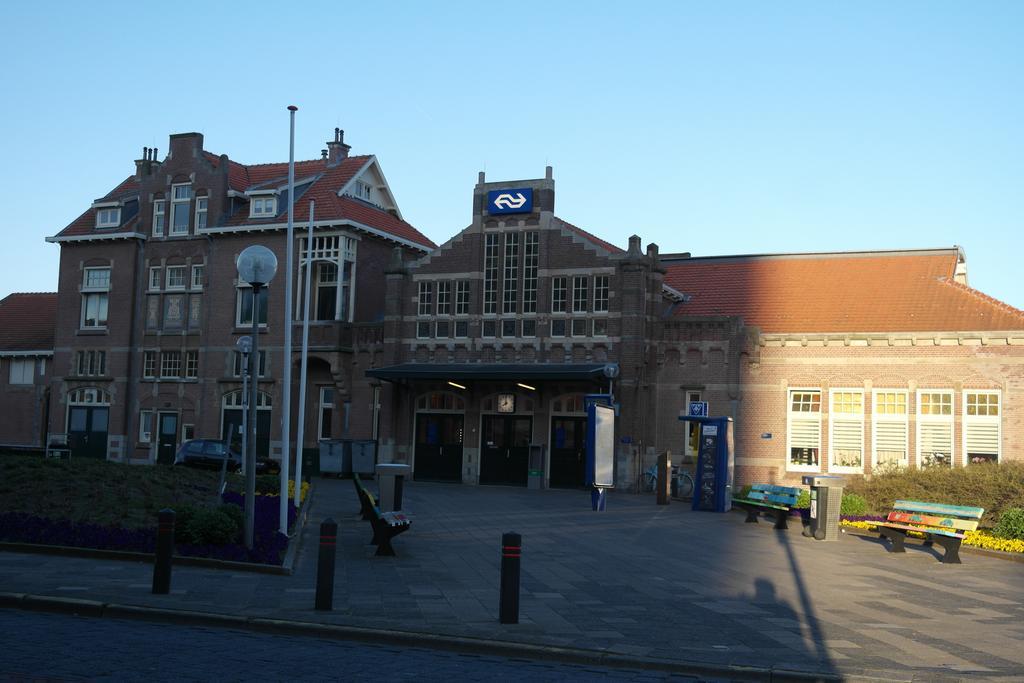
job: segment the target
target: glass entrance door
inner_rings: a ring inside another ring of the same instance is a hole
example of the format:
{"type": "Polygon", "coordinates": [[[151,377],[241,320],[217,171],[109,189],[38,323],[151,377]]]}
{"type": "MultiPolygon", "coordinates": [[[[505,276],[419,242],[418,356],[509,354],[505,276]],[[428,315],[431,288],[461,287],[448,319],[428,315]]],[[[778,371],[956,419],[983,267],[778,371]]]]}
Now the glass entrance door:
{"type": "Polygon", "coordinates": [[[550,442],[550,459],[549,482],[552,488],[582,488],[585,484],[585,451],[586,417],[559,417],[552,418],[552,430],[550,442]]]}
{"type": "Polygon", "coordinates": [[[498,484],[522,486],[527,485],[529,450],[532,431],[532,418],[528,417],[508,415],[484,415],[482,421],[480,484],[498,484]]]}
{"type": "Polygon", "coordinates": [[[416,439],[414,461],[414,479],[419,480],[450,481],[460,482],[461,478],[463,451],[463,434],[464,418],[463,414],[429,413],[418,413],[416,417],[416,439]]]}

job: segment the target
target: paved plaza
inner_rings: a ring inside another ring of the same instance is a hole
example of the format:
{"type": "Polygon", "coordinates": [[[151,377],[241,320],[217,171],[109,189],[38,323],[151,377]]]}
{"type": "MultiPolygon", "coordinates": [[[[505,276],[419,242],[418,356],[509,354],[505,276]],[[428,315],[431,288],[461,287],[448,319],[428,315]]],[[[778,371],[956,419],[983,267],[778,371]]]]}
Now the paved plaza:
{"type": "Polygon", "coordinates": [[[340,627],[338,632],[377,638],[387,632],[404,642],[459,649],[523,648],[523,652],[615,662],[724,677],[757,678],[772,672],[804,672],[826,678],[870,678],[900,680],[1021,679],[1024,675],[1024,564],[964,553],[962,565],[941,565],[933,551],[913,544],[905,555],[892,555],[873,538],[847,536],[831,543],[802,538],[799,527],[778,533],[768,523],[744,524],[742,514],[694,513],[682,502],[657,507],[652,496],[611,492],[605,513],[592,512],[588,492],[407,482],[404,509],[414,520],[411,529],[394,540],[397,557],[374,557],[369,524],[361,520],[352,482],[317,478],[292,576],[175,565],[170,595],[151,595],[152,566],[141,562],[0,552],[0,589],[9,605],[17,594],[218,615],[309,628],[340,627]],[[497,623],[501,534],[510,530],[523,535],[520,624],[497,623]],[[329,516],[339,523],[333,612],[314,611],[319,522],[329,516]]]}

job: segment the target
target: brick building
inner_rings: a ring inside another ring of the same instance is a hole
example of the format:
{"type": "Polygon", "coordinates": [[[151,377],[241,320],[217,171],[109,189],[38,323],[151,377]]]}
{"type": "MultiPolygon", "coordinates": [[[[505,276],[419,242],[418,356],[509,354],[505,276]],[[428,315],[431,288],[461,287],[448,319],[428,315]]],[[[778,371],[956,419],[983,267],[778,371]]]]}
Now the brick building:
{"type": "Polygon", "coordinates": [[[52,367],[54,325],[57,293],[14,293],[0,301],[0,394],[3,398],[0,420],[0,450],[41,450],[45,444],[49,398],[48,373],[52,367]]]}
{"type": "Polygon", "coordinates": [[[676,461],[694,458],[694,429],[677,419],[691,400],[709,401],[711,414],[734,417],[738,481],[793,481],[806,472],[869,473],[885,466],[933,466],[1024,457],[1024,314],[968,287],[965,257],[959,248],[913,251],[692,258],[687,254],[660,254],[656,244],[643,249],[634,235],[624,251],[554,216],[554,182],[549,167],[543,179],[488,184],[482,174],[473,194],[473,223],[431,254],[412,262],[395,259],[388,268],[384,365],[367,374],[388,382],[382,431],[394,458],[412,463],[417,478],[521,485],[527,482],[529,445],[544,447],[543,477],[551,487],[583,484],[583,395],[613,391],[620,408],[617,426],[616,482],[628,487],[662,450],[674,452],[676,461]]]}
{"type": "Polygon", "coordinates": [[[382,348],[383,271],[393,247],[413,257],[436,246],[403,219],[375,156],[350,156],[341,131],[337,130],[318,160],[296,162],[294,200],[288,194],[287,163],[244,165],[206,151],[200,133],[171,135],[168,155],[159,161],[157,149],[145,149],[132,174],[50,240],[61,247],[52,372],[49,438],[68,443],[74,455],[130,462],[169,462],[180,442],[191,437],[235,438],[241,418],[241,364],[235,341],[250,332],[254,313],[261,327],[257,446],[262,455],[279,455],[283,335],[293,333],[297,359],[302,325],[283,320],[287,206],[294,201],[296,302],[308,273],[312,280],[312,313],[307,436],[312,445],[320,437],[371,434],[373,394],[362,374],[382,348]],[[237,279],[236,258],[245,247],[258,243],[273,249],[280,263],[278,277],[254,299],[251,287],[237,279]],[[305,238],[311,202],[315,202],[313,244],[305,238]]]}

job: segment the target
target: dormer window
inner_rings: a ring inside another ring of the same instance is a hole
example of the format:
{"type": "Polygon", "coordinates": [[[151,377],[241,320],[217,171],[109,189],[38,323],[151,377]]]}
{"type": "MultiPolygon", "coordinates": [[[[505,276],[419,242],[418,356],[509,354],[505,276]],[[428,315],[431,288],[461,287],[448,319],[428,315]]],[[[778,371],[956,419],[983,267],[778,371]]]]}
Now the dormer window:
{"type": "Polygon", "coordinates": [[[372,188],[369,184],[362,181],[356,181],[355,186],[355,196],[366,201],[371,201],[372,188]]]}
{"type": "Polygon", "coordinates": [[[260,196],[252,198],[250,206],[250,217],[257,218],[265,218],[275,216],[277,212],[276,201],[276,197],[270,196],[260,196]]]}
{"type": "Polygon", "coordinates": [[[102,208],[97,210],[96,228],[111,228],[120,226],[120,207],[113,207],[111,208],[102,208]]]}

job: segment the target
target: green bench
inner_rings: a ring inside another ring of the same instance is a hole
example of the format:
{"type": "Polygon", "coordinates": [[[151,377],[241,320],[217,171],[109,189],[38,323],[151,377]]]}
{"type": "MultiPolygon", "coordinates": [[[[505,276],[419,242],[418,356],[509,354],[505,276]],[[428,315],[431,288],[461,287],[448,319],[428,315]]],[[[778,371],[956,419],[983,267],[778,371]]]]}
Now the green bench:
{"type": "Polygon", "coordinates": [[[792,508],[794,507],[801,492],[799,488],[765,484],[753,484],[746,498],[732,497],[732,504],[745,510],[747,514],[745,523],[758,523],[759,512],[772,512],[775,521],[774,528],[782,530],[789,528],[787,522],[792,508]]]}
{"type": "Polygon", "coordinates": [[[410,528],[412,519],[400,511],[381,512],[374,496],[363,484],[359,478],[358,474],[353,474],[353,479],[361,506],[362,519],[370,521],[373,535],[370,543],[377,546],[376,556],[396,556],[391,543],[391,539],[410,528]]]}
{"type": "Polygon", "coordinates": [[[886,521],[875,523],[881,538],[890,539],[892,546],[889,552],[898,553],[905,553],[905,541],[909,532],[917,532],[924,535],[924,545],[930,547],[935,543],[943,547],[945,552],[941,559],[942,564],[960,564],[959,550],[966,532],[976,530],[985,508],[948,505],[918,501],[897,500],[888,516],[886,521]]]}

